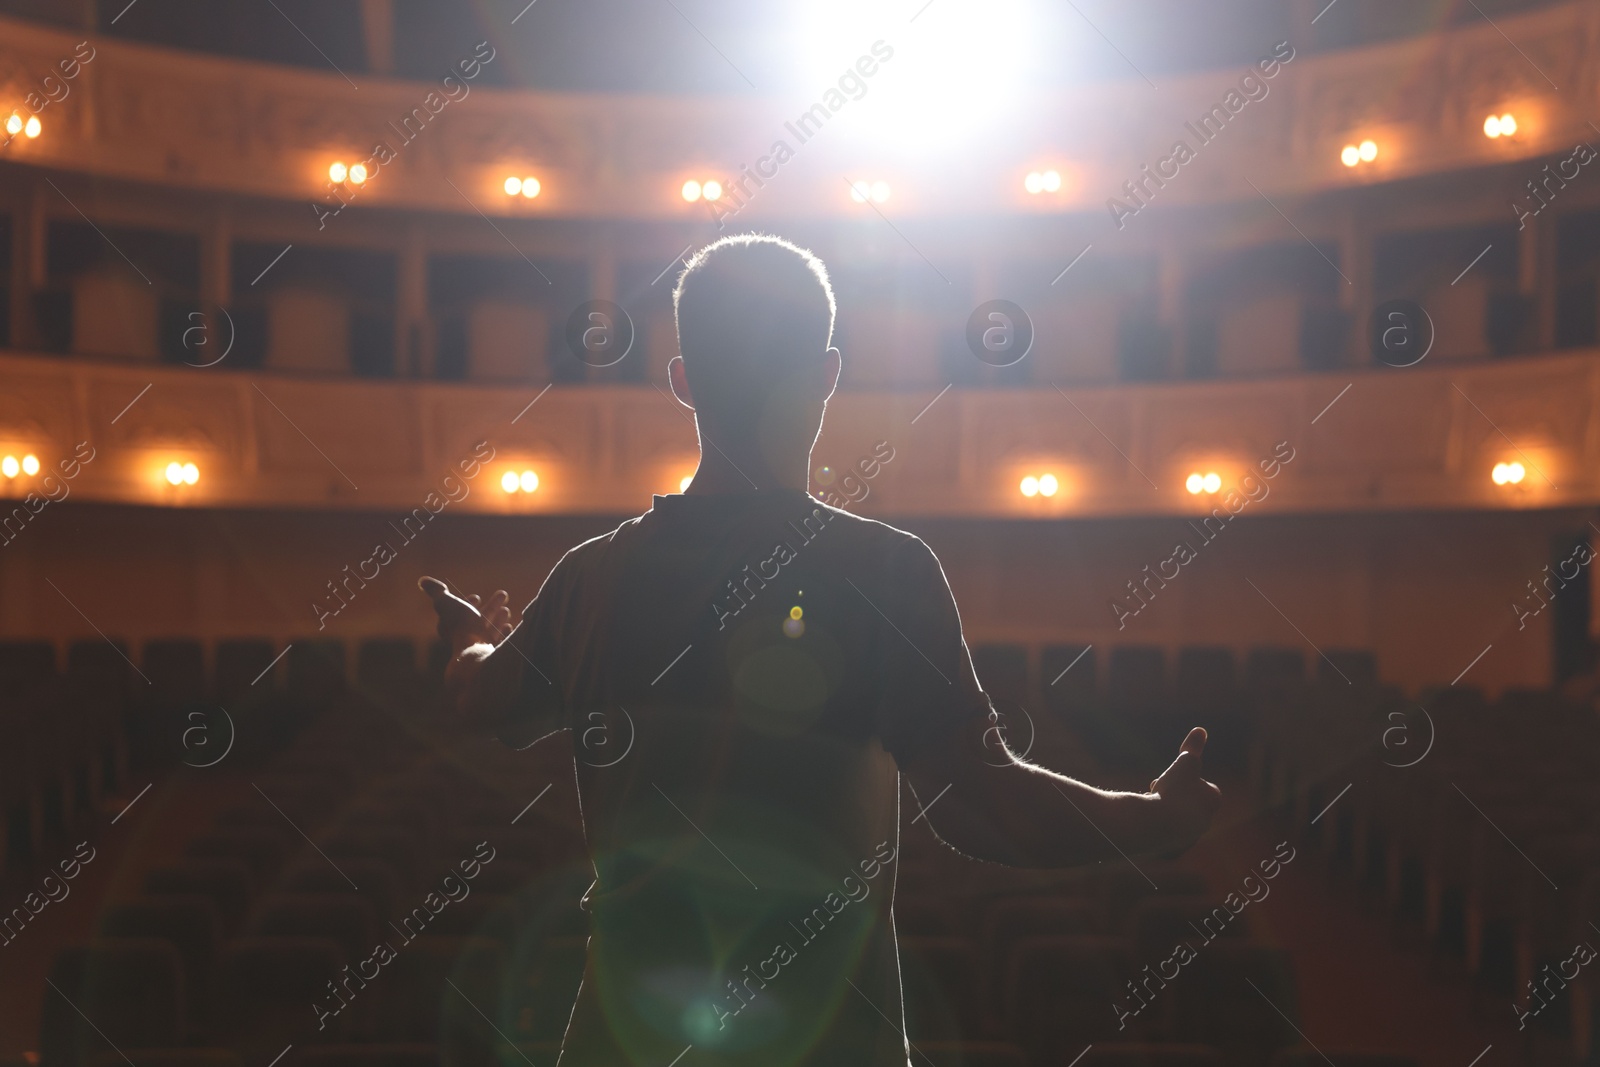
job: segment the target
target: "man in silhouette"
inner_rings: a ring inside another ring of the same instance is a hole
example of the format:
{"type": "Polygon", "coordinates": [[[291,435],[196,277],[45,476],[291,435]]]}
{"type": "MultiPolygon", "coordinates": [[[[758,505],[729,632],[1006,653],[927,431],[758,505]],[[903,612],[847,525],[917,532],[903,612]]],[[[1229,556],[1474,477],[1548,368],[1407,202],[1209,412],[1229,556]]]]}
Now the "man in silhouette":
{"type": "Polygon", "coordinates": [[[891,912],[899,838],[901,774],[937,836],[967,857],[1040,869],[1189,846],[1206,828],[1220,797],[1199,773],[1206,732],[1196,728],[1148,794],[1105,792],[1013,757],[996,759],[994,708],[975,676],[953,598],[935,554],[913,534],[824,505],[808,494],[810,455],[842,364],[831,342],[836,307],[824,264],[810,253],[774,237],[743,235],[719,240],[690,259],[674,293],[680,353],[668,367],[673,394],[694,413],[701,449],[697,473],[684,494],[655,497],[650,511],[566,553],[512,632],[507,593],[459,599],[435,579],[422,578],[453,654],[445,679],[454,718],[521,748],[551,734],[606,723],[634,739],[626,756],[603,768],[576,762],[584,828],[597,879],[585,899],[592,918],[586,971],[563,1044],[562,1067],[745,1065],[765,1067],[907,1067],[901,989],[891,912]]]}

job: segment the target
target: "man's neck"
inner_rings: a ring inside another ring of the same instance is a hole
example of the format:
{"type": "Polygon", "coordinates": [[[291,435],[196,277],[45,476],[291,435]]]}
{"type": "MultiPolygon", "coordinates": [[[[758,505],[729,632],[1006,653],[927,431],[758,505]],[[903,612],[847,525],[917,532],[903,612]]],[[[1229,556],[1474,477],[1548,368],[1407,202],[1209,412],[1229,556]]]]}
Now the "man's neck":
{"type": "Polygon", "coordinates": [[[707,495],[749,492],[754,490],[783,489],[805,492],[809,486],[809,451],[776,469],[766,462],[762,449],[755,445],[738,442],[712,441],[701,433],[701,459],[690,486],[684,491],[688,495],[707,495]]]}

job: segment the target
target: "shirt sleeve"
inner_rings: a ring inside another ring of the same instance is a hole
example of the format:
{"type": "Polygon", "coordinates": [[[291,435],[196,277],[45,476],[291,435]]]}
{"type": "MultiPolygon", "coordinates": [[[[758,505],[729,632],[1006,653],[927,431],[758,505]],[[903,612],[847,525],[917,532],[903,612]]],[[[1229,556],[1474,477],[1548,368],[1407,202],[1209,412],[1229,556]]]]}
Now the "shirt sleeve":
{"type": "Polygon", "coordinates": [[[942,741],[971,719],[992,713],[992,702],[979,685],[963,635],[958,609],[938,559],[922,540],[909,536],[889,556],[881,610],[881,699],[878,715],[878,732],[885,749],[903,766],[924,746],[942,741]]]}
{"type": "Polygon", "coordinates": [[[509,667],[520,672],[517,696],[498,734],[501,741],[513,749],[522,749],[553,733],[568,727],[560,669],[561,660],[560,637],[569,604],[571,557],[569,552],[552,570],[535,598],[523,612],[522,621],[512,635],[495,650],[490,659],[510,656],[509,667]]]}

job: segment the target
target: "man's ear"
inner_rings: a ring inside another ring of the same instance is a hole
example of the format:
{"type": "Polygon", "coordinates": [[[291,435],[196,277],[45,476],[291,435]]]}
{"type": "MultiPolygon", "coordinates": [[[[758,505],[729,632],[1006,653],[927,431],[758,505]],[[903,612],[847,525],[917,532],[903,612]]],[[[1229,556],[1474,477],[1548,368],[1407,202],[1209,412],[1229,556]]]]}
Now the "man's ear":
{"type": "Polygon", "coordinates": [[[690,410],[694,410],[693,398],[688,384],[684,360],[680,356],[675,356],[669,361],[668,370],[670,387],[677,400],[690,410]]]}
{"type": "Polygon", "coordinates": [[[831,398],[837,387],[842,369],[842,358],[839,349],[835,347],[829,347],[826,352],[826,358],[824,366],[824,381],[825,389],[824,402],[831,398]]]}

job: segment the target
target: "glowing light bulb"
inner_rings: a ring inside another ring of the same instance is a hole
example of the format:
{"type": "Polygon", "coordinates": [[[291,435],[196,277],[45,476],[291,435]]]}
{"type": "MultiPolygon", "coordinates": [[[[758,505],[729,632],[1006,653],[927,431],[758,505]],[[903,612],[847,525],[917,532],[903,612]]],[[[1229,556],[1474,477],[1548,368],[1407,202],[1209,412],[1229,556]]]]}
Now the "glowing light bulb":
{"type": "Polygon", "coordinates": [[[1513,136],[1518,131],[1518,125],[1513,115],[1509,113],[1505,113],[1500,116],[1499,120],[1500,134],[1503,136],[1513,136]]]}
{"type": "Polygon", "coordinates": [[[1047,473],[1039,477],[1038,485],[1039,493],[1046,497],[1053,497],[1058,490],[1059,486],[1058,479],[1052,474],[1047,473]]]}
{"type": "Polygon", "coordinates": [[[1042,175],[1043,187],[1046,192],[1056,192],[1060,190],[1062,182],[1059,172],[1052,170],[1048,170],[1042,175]]]}
{"type": "Polygon", "coordinates": [[[722,187],[719,182],[712,180],[704,183],[701,187],[702,194],[706,200],[711,201],[719,200],[722,193],[722,187]]]}
{"type": "Polygon", "coordinates": [[[1519,462],[1513,462],[1509,464],[1507,469],[1508,479],[1511,484],[1518,484],[1525,478],[1525,470],[1523,465],[1519,462]]]}
{"type": "Polygon", "coordinates": [[[541,190],[541,183],[534,177],[529,176],[522,179],[521,188],[521,194],[524,198],[531,199],[538,196],[541,190]]]}
{"type": "Polygon", "coordinates": [[[685,182],[681,189],[681,194],[683,199],[688,202],[694,202],[699,200],[702,195],[702,188],[701,183],[692,179],[685,182]]]}
{"type": "Polygon", "coordinates": [[[1185,487],[1190,494],[1196,495],[1203,491],[1204,485],[1204,476],[1198,472],[1193,472],[1187,478],[1185,482],[1185,487]]]}
{"type": "Polygon", "coordinates": [[[183,463],[180,472],[182,480],[185,484],[192,485],[197,484],[199,473],[197,466],[193,462],[183,463]]]}
{"type": "Polygon", "coordinates": [[[693,475],[686,475],[680,480],[679,487],[679,493],[685,492],[693,481],[693,475]]]}
{"type": "Polygon", "coordinates": [[[1039,493],[1040,489],[1039,479],[1031,475],[1022,478],[1019,487],[1021,493],[1026,497],[1031,498],[1035,496],[1039,493]]]}
{"type": "Polygon", "coordinates": [[[871,190],[871,196],[874,202],[883,203],[889,199],[891,191],[889,184],[885,181],[880,180],[872,183],[871,190]]]}
{"type": "Polygon", "coordinates": [[[0,462],[0,472],[8,479],[15,478],[18,474],[20,470],[20,465],[16,457],[12,455],[6,455],[0,462]]]}
{"type": "Polygon", "coordinates": [[[519,488],[519,479],[517,473],[508,470],[501,478],[501,484],[503,491],[509,494],[517,492],[519,488]]]}
{"type": "Polygon", "coordinates": [[[174,461],[169,463],[165,469],[165,476],[167,481],[174,486],[181,484],[184,479],[184,473],[182,464],[174,461]]]}
{"type": "Polygon", "coordinates": [[[504,192],[508,195],[513,196],[520,194],[521,190],[522,182],[520,178],[515,176],[510,176],[505,179],[503,185],[504,192]]]}
{"type": "Polygon", "coordinates": [[[1361,160],[1360,151],[1358,147],[1354,145],[1346,145],[1342,150],[1340,156],[1341,162],[1347,167],[1355,167],[1361,160]]]}
{"type": "Polygon", "coordinates": [[[1483,126],[1483,131],[1486,136],[1492,139],[1500,137],[1502,133],[1501,122],[1499,116],[1491,115],[1485,119],[1483,126]]]}
{"type": "Polygon", "coordinates": [[[851,196],[853,201],[857,203],[865,203],[870,198],[872,190],[870,183],[863,181],[857,181],[851,185],[851,196]]]}
{"type": "Polygon", "coordinates": [[[1024,178],[1024,185],[1025,189],[1028,193],[1036,195],[1042,191],[1044,187],[1044,183],[1043,176],[1038,172],[1031,172],[1024,178]]]}
{"type": "Polygon", "coordinates": [[[1359,156],[1362,161],[1367,162],[1373,161],[1376,157],[1378,153],[1378,147],[1374,141],[1370,140],[1365,140],[1360,143],[1358,150],[1359,156]]]}
{"type": "Polygon", "coordinates": [[[42,133],[42,124],[37,116],[30,116],[26,121],[23,132],[30,139],[36,138],[42,133]]]}
{"type": "Polygon", "coordinates": [[[524,493],[532,493],[537,490],[539,483],[539,479],[536,473],[531,470],[525,470],[521,472],[519,480],[519,486],[524,493]]]}
{"type": "Polygon", "coordinates": [[[348,169],[344,163],[336,161],[330,165],[328,172],[329,179],[336,184],[344,182],[348,176],[349,172],[348,169]]]}
{"type": "Polygon", "coordinates": [[[1203,481],[1203,487],[1206,493],[1211,494],[1218,492],[1221,486],[1221,480],[1219,475],[1214,472],[1209,472],[1205,474],[1203,481]]]}
{"type": "Polygon", "coordinates": [[[359,185],[363,184],[368,176],[368,171],[363,164],[358,163],[351,166],[348,171],[349,179],[352,184],[359,185]]]}
{"type": "Polygon", "coordinates": [[[36,455],[30,453],[24,456],[21,462],[21,468],[24,473],[29,476],[34,476],[40,471],[40,462],[36,455]]]}
{"type": "Polygon", "coordinates": [[[20,114],[13,112],[6,121],[5,126],[5,130],[9,135],[14,136],[21,132],[24,126],[24,122],[20,114]]]}

